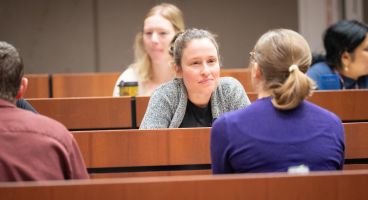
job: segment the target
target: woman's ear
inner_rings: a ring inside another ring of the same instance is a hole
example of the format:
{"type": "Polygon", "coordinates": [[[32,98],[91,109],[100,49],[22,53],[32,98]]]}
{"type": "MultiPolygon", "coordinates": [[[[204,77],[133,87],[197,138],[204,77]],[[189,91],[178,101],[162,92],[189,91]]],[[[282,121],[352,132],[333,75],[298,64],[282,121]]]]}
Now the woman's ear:
{"type": "Polygon", "coordinates": [[[182,71],[181,67],[180,67],[176,64],[172,65],[174,66],[174,68],[176,75],[177,78],[182,78],[182,71]]]}
{"type": "Polygon", "coordinates": [[[343,66],[341,66],[346,72],[348,69],[348,67],[352,61],[352,55],[346,51],[344,51],[341,56],[341,62],[343,66]]]}
{"type": "Polygon", "coordinates": [[[258,64],[259,63],[254,62],[251,66],[251,79],[252,89],[253,87],[254,91],[259,92],[262,86],[263,78],[263,74],[261,69],[258,64]]]}
{"type": "Polygon", "coordinates": [[[251,67],[251,74],[252,78],[259,79],[263,78],[262,77],[262,72],[258,64],[259,63],[254,62],[252,66],[251,67]]]}
{"type": "Polygon", "coordinates": [[[23,77],[21,81],[21,82],[18,92],[16,96],[16,99],[19,99],[23,97],[27,88],[28,84],[28,79],[25,77],[23,77]]]}

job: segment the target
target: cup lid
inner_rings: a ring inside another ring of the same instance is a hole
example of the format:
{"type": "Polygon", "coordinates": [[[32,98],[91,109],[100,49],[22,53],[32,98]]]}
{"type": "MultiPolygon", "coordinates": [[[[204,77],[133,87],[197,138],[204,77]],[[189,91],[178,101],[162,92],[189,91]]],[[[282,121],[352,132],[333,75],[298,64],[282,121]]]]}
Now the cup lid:
{"type": "Polygon", "coordinates": [[[120,87],[127,86],[138,86],[138,82],[134,81],[132,81],[126,82],[122,80],[122,82],[121,80],[118,86],[120,87]]]}

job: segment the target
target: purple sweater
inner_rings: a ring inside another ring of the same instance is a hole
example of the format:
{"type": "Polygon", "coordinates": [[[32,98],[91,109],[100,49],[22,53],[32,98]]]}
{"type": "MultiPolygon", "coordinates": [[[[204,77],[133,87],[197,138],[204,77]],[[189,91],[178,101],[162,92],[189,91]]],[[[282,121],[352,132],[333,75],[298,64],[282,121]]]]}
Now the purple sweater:
{"type": "Polygon", "coordinates": [[[212,168],[213,174],[226,173],[267,172],[286,172],[290,166],[295,166],[303,164],[309,167],[310,171],[329,170],[337,170],[342,169],[344,161],[344,130],[340,119],[334,114],[318,106],[307,101],[303,101],[297,108],[287,111],[278,110],[273,107],[270,96],[258,100],[246,108],[231,112],[226,113],[216,120],[211,131],[211,148],[212,168]]]}

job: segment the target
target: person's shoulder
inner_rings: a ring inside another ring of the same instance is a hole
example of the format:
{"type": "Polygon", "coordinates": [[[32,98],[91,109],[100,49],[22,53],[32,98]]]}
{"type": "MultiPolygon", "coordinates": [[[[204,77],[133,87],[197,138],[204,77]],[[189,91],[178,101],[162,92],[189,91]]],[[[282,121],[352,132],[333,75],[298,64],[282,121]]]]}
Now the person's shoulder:
{"type": "Polygon", "coordinates": [[[29,130],[33,130],[34,132],[43,136],[53,138],[58,141],[64,144],[69,143],[72,137],[72,135],[65,126],[61,123],[53,119],[43,115],[30,112],[26,111],[22,111],[24,116],[27,121],[31,121],[31,123],[27,123],[28,128],[29,130]]]}
{"type": "Polygon", "coordinates": [[[135,71],[132,67],[128,67],[119,77],[119,80],[122,80],[126,82],[134,82],[138,81],[137,75],[135,71]]]}
{"type": "Polygon", "coordinates": [[[161,85],[153,91],[152,95],[151,95],[150,99],[155,100],[161,101],[161,99],[172,100],[176,99],[180,96],[184,89],[184,87],[185,87],[183,82],[182,79],[181,79],[176,78],[172,80],[165,83],[161,85]]]}
{"type": "Polygon", "coordinates": [[[311,66],[307,72],[307,74],[315,74],[313,73],[322,74],[326,74],[333,73],[333,72],[328,64],[324,62],[320,62],[318,63],[317,63],[311,66]]]}
{"type": "Polygon", "coordinates": [[[318,114],[319,118],[320,118],[328,120],[332,120],[338,123],[341,123],[341,119],[334,113],[322,107],[307,100],[304,101],[304,102],[309,108],[310,109],[315,110],[312,112],[317,114],[316,115],[318,114]]]}
{"type": "Polygon", "coordinates": [[[229,86],[240,85],[242,84],[236,79],[232,77],[220,77],[220,84],[225,86],[229,86]]]}
{"type": "Polygon", "coordinates": [[[153,94],[156,93],[162,93],[167,95],[174,94],[184,87],[184,84],[182,79],[176,78],[174,79],[169,81],[161,85],[155,90],[153,94]]]}
{"type": "Polygon", "coordinates": [[[243,89],[243,88],[240,82],[236,79],[232,77],[221,77],[219,80],[219,85],[222,90],[230,90],[239,89],[243,89]]]}

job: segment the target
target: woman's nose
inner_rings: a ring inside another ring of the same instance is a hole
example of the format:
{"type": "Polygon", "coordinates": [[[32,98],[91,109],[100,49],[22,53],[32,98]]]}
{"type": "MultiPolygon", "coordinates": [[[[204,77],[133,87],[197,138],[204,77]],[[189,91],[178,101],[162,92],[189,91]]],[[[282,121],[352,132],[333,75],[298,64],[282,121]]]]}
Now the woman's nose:
{"type": "Polygon", "coordinates": [[[152,42],[158,42],[159,40],[159,38],[158,34],[154,32],[151,37],[152,42]]]}
{"type": "Polygon", "coordinates": [[[201,71],[202,75],[208,75],[210,73],[210,69],[207,63],[205,63],[203,64],[202,73],[201,71]]]}

